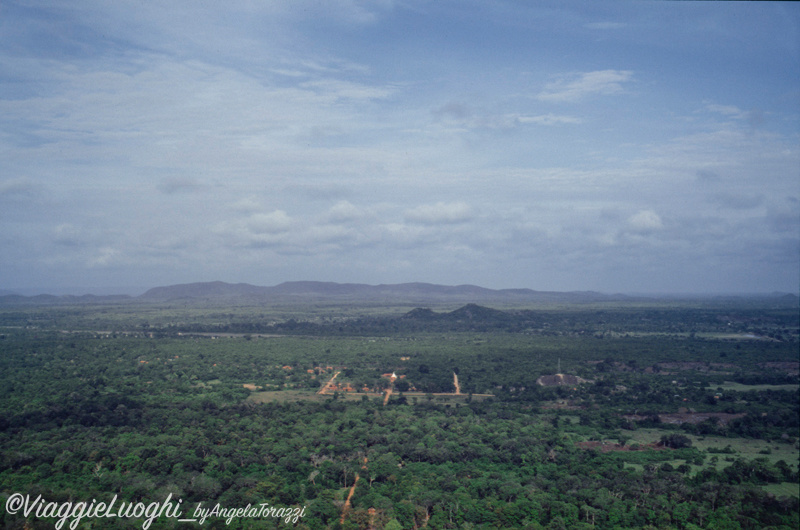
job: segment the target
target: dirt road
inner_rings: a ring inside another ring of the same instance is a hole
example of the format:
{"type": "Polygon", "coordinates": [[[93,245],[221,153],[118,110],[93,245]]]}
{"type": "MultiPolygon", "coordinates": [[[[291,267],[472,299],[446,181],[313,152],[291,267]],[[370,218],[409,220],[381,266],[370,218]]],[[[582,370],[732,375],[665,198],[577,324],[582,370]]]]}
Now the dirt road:
{"type": "Polygon", "coordinates": [[[318,394],[322,395],[327,393],[328,389],[332,386],[334,381],[336,378],[341,372],[336,372],[332,377],[318,392],[318,394]]]}
{"type": "MultiPolygon", "coordinates": [[[[354,494],[357,484],[360,478],[360,474],[356,472],[354,482],[349,492],[347,497],[343,508],[341,517],[340,522],[343,526],[347,513],[351,506],[351,499],[354,494]]],[[[365,456],[363,462],[361,469],[367,471],[367,464],[368,460],[365,456]]]]}

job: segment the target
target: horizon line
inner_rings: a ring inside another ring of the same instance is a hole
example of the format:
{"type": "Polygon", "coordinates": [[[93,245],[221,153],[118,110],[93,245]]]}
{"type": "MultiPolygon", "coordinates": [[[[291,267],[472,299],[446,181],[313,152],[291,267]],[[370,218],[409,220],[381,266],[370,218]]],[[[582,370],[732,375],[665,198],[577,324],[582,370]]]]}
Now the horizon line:
{"type": "Polygon", "coordinates": [[[789,295],[800,296],[800,289],[793,291],[775,289],[768,291],[632,291],[619,290],[611,291],[595,289],[540,289],[529,287],[511,287],[493,288],[471,283],[445,284],[423,281],[412,281],[392,283],[380,283],[374,284],[358,282],[341,282],[325,280],[289,280],[270,285],[263,285],[247,282],[232,282],[220,280],[185,282],[157,285],[149,287],[133,286],[99,287],[93,290],[82,287],[30,287],[8,288],[0,287],[0,296],[20,296],[28,298],[38,296],[73,297],[94,296],[100,297],[117,296],[140,297],[152,289],[206,284],[245,285],[262,288],[269,288],[291,283],[313,283],[343,285],[356,285],[372,287],[423,284],[441,287],[475,287],[491,291],[526,290],[543,293],[594,293],[606,295],[621,295],[635,297],[655,297],[659,298],[741,296],[745,297],[789,295]]]}

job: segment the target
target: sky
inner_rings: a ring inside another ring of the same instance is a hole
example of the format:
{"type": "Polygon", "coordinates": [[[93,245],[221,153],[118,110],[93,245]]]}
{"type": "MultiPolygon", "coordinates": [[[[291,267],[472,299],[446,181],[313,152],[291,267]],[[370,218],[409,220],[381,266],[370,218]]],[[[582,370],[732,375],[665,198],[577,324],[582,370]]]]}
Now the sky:
{"type": "Polygon", "coordinates": [[[265,285],[302,280],[384,284],[415,282],[556,291],[588,290],[631,293],[746,293],[800,290],[800,4],[781,2],[636,2],[472,0],[72,1],[3,0],[0,4],[0,289],[26,294],[139,294],[154,286],[217,280],[265,285]]]}

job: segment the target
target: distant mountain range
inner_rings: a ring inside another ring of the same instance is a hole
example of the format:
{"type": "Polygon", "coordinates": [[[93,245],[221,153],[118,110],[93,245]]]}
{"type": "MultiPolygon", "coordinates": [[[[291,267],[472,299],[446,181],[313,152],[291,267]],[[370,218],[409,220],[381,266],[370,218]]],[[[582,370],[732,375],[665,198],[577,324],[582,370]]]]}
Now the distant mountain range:
{"type": "MultiPolygon", "coordinates": [[[[217,281],[154,287],[138,297],[124,295],[102,296],[89,295],[77,296],[40,295],[27,297],[0,290],[0,305],[54,305],[139,302],[144,303],[202,303],[248,305],[261,305],[277,303],[299,303],[319,301],[427,304],[434,303],[492,303],[515,304],[552,303],[588,303],[622,301],[652,300],[658,297],[632,296],[620,294],[606,294],[590,291],[558,292],[523,289],[505,289],[495,290],[472,285],[449,286],[425,283],[409,283],[376,285],[307,281],[286,282],[269,287],[240,283],[234,284],[217,281]]],[[[759,297],[777,302],[782,306],[797,306],[800,300],[795,294],[773,293],[759,297]]],[[[753,298],[729,296],[724,298],[753,298]]]]}
{"type": "Polygon", "coordinates": [[[29,305],[59,305],[112,303],[129,301],[137,299],[128,295],[116,295],[100,296],[88,294],[79,296],[71,295],[55,295],[43,294],[32,296],[25,296],[13,293],[14,294],[0,294],[0,306],[29,305]]]}
{"type": "Polygon", "coordinates": [[[383,284],[379,285],[306,281],[284,283],[271,287],[264,287],[247,284],[229,284],[222,282],[196,283],[152,288],[138,298],[147,301],[172,301],[184,299],[241,299],[255,301],[298,301],[309,300],[399,302],[484,302],[488,301],[503,302],[540,302],[549,301],[582,302],[617,300],[628,300],[626,295],[609,295],[593,292],[545,292],[526,289],[508,289],[496,290],[470,285],[448,286],[424,283],[383,284]]]}

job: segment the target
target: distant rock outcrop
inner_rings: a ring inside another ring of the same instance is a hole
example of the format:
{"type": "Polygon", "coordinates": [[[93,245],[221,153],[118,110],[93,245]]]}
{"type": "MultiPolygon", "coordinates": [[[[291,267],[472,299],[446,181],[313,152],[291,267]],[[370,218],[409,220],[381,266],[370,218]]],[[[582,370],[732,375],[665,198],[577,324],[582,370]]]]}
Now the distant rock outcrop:
{"type": "Polygon", "coordinates": [[[435,312],[428,308],[415,308],[404,315],[400,318],[412,320],[429,321],[438,320],[441,316],[441,314],[435,312]]]}
{"type": "Polygon", "coordinates": [[[447,314],[447,318],[453,320],[458,320],[479,321],[483,322],[490,321],[502,321],[511,319],[511,315],[503,311],[478,305],[478,304],[471,303],[447,314]]]}

